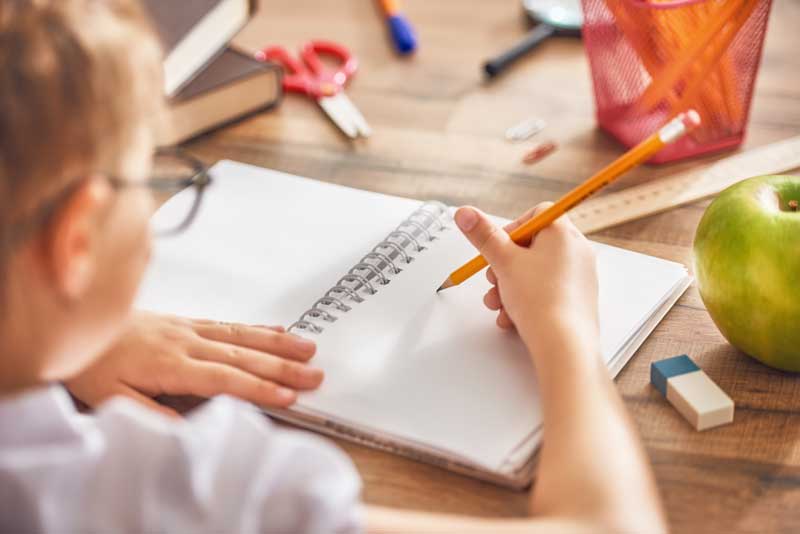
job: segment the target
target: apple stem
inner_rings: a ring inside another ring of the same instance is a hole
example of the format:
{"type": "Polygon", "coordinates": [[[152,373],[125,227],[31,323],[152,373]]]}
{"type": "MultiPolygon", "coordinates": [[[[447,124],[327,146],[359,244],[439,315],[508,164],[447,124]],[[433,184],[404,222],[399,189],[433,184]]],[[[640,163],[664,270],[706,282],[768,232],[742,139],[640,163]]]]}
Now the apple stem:
{"type": "Polygon", "coordinates": [[[798,201],[796,200],[791,200],[788,202],[788,206],[791,211],[798,211],[798,201]]]}

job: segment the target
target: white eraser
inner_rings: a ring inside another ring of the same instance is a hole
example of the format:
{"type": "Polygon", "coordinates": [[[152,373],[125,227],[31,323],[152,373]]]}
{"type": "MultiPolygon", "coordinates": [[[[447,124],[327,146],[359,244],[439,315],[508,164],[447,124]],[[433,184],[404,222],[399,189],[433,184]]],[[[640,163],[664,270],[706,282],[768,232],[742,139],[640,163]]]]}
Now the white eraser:
{"type": "Polygon", "coordinates": [[[684,417],[699,431],[704,430],[732,422],[734,415],[734,404],[732,399],[698,367],[685,355],[653,363],[651,367],[651,382],[684,417]]]}

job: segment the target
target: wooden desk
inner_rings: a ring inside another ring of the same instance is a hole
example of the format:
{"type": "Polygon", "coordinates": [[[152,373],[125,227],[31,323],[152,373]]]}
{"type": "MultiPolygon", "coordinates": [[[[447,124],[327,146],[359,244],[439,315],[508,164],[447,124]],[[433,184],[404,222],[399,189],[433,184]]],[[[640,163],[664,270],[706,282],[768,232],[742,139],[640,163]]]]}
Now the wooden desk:
{"type": "MultiPolygon", "coordinates": [[[[580,40],[556,37],[491,85],[483,85],[478,67],[486,57],[504,49],[524,33],[526,25],[517,0],[407,0],[406,11],[419,31],[421,47],[416,57],[402,60],[391,53],[381,20],[370,0],[262,0],[262,12],[237,40],[250,48],[273,42],[295,47],[309,38],[328,38],[348,44],[361,60],[361,68],[347,92],[375,129],[369,141],[350,144],[310,101],[289,94],[281,107],[190,143],[191,150],[210,161],[231,158],[313,178],[396,195],[444,200],[451,204],[472,204],[509,218],[540,201],[556,197],[622,152],[620,147],[595,128],[589,72],[580,40]],[[508,143],[502,138],[505,128],[529,116],[543,117],[550,124],[545,134],[561,143],[560,151],[531,168],[519,163],[525,147],[508,143]]],[[[618,385],[646,443],[675,532],[737,532],[800,531],[800,377],[774,371],[753,362],[729,346],[713,326],[693,286],[619,375],[618,385]],[[649,362],[688,352],[736,402],[736,424],[703,433],[695,432],[649,385],[649,362]]],[[[498,488],[397,457],[341,442],[363,475],[365,501],[399,507],[490,516],[520,516],[526,513],[527,495],[498,488]]],[[[770,23],[762,70],[759,76],[747,145],[754,146],[800,133],[800,71],[797,67],[797,29],[800,25],[800,1],[776,0],[770,23]]],[[[690,264],[693,231],[707,203],[701,203],[595,234],[593,239],[690,264]]],[[[624,187],[691,165],[681,164],[670,167],[640,168],[614,187],[624,187]]]]}

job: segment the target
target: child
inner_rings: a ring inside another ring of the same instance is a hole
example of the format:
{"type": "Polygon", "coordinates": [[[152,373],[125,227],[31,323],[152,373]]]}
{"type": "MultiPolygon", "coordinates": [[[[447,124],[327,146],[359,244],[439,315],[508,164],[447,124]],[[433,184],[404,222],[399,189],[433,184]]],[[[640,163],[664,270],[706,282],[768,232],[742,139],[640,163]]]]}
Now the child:
{"type": "Polygon", "coordinates": [[[107,403],[91,416],[78,414],[58,381],[68,379],[89,366],[123,329],[149,250],[148,218],[153,208],[151,192],[152,119],[158,115],[160,54],[135,0],[6,0],[0,3],[0,181],[3,203],[0,218],[0,532],[312,532],[528,532],[665,531],[665,523],[644,454],[599,356],[596,273],[591,248],[566,218],[540,233],[529,247],[514,244],[479,211],[463,207],[456,215],[458,226],[492,264],[485,304],[498,312],[498,326],[516,329],[530,350],[538,374],[545,419],[545,436],[536,484],[530,497],[535,518],[505,521],[425,514],[358,505],[360,481],[350,461],[330,443],[307,433],[277,429],[251,406],[224,396],[211,401],[184,421],[169,418],[122,398],[107,403]]]}

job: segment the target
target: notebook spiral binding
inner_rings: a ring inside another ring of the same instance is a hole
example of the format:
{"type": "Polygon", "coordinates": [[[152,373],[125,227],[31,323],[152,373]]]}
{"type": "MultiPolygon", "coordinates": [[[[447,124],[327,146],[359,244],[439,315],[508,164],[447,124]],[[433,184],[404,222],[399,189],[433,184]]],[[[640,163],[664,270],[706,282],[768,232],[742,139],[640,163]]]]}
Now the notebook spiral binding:
{"type": "Polygon", "coordinates": [[[378,287],[389,284],[392,276],[402,273],[401,265],[411,263],[417,255],[427,248],[424,244],[437,240],[437,234],[450,228],[441,220],[448,212],[447,205],[437,201],[428,201],[415,211],[366,254],[320,298],[289,327],[287,331],[303,331],[307,333],[320,334],[325,330],[324,324],[333,323],[352,309],[351,303],[358,304],[378,292],[378,287]]]}

